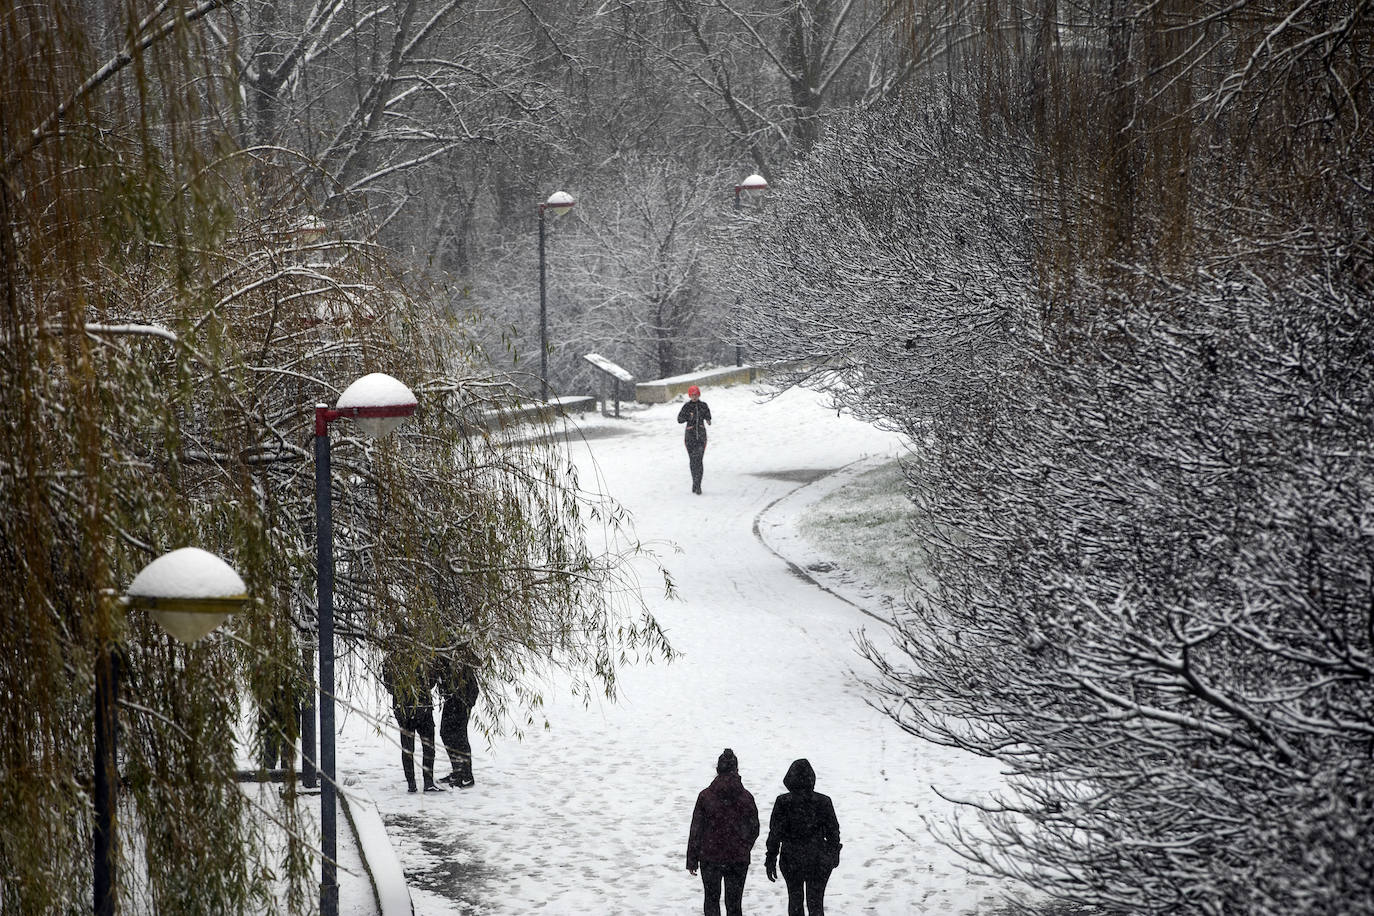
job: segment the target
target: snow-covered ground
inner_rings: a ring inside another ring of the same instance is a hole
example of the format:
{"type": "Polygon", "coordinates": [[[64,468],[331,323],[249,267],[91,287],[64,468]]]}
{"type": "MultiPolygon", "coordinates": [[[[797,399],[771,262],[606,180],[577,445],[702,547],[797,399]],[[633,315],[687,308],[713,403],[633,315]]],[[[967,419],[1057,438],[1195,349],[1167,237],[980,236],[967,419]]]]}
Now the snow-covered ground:
{"type": "MultiPolygon", "coordinates": [[[[687,829],[696,793],[710,782],[720,749],[733,747],[764,824],[790,761],[807,756],[817,772],[817,789],[833,797],[845,846],[826,899],[835,914],[989,914],[1009,888],[965,873],[925,827],[955,813],[931,788],[956,797],[984,797],[1003,787],[994,763],[914,740],[867,704],[851,632],[882,630],[883,594],[841,570],[813,572],[823,589],[788,565],[818,566],[815,547],[795,533],[806,507],[854,475],[903,453],[899,438],[824,408],[818,395],[798,390],[766,402],[760,389],[743,386],[702,391],[714,414],[702,496],[693,495],[676,415],[681,401],[626,411],[620,420],[586,417],[587,439],[572,445],[585,486],[599,485],[632,511],[640,539],[656,543],[680,590],[676,600],[666,600],[651,568],[644,568],[645,597],[682,657],[672,662],[623,671],[618,702],[584,707],[555,685],[546,714],[551,728],[475,744],[476,787],[430,795],[406,793],[392,722],[382,736],[365,715],[343,715],[338,752],[340,778],[354,778],[375,799],[408,879],[417,914],[655,914],[700,912],[700,882],[684,870],[687,829]]],[[[783,912],[786,890],[763,876],[761,836],[745,893],[746,912],[783,912]]],[[[381,710],[379,699],[358,697],[359,704],[381,710]]]]}

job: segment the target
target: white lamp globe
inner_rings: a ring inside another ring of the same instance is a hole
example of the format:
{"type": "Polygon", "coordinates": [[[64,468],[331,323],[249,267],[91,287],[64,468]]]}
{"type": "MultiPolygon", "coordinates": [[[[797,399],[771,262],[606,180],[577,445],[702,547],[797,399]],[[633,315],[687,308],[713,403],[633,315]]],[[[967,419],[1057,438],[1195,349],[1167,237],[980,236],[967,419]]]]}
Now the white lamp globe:
{"type": "Polygon", "coordinates": [[[209,634],[248,600],[245,584],[238,574],[222,559],[200,548],[184,547],[167,553],[145,566],[129,586],[126,595],[131,604],[147,609],[163,628],[183,643],[190,644],[209,634]]]}
{"type": "Polygon", "coordinates": [[[768,189],[767,181],[759,174],[751,174],[742,181],[739,188],[743,193],[750,195],[756,195],[762,193],[768,189]]]}
{"type": "Polygon", "coordinates": [[[413,412],[417,404],[417,398],[406,385],[386,373],[371,373],[356,380],[341,394],[335,406],[335,410],[395,410],[394,416],[369,416],[361,413],[352,416],[364,433],[373,438],[381,438],[393,431],[413,412]]]}
{"type": "Polygon", "coordinates": [[[569,194],[560,190],[550,195],[543,207],[555,216],[561,215],[572,209],[575,203],[574,198],[569,194]]]}

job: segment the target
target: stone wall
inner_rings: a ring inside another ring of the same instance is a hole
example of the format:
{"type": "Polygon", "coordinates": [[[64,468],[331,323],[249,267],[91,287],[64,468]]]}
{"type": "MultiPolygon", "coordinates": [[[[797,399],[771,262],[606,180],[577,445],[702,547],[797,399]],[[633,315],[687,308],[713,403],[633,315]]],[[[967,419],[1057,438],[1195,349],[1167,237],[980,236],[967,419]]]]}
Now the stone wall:
{"type": "Polygon", "coordinates": [[[751,383],[762,375],[762,371],[753,365],[709,370],[639,383],[635,385],[635,401],[642,403],[666,403],[685,393],[691,385],[696,384],[706,389],[751,383]]]}

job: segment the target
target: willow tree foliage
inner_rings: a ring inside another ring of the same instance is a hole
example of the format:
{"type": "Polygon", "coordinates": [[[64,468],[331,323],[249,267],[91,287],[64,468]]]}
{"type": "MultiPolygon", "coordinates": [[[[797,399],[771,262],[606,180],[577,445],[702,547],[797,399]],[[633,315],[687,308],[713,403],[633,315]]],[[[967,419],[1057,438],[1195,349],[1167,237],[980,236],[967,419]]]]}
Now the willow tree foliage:
{"type": "Polygon", "coordinates": [[[621,560],[638,548],[617,506],[587,497],[555,439],[504,435],[490,418],[518,398],[513,385],[488,370],[466,320],[438,319],[428,289],[405,283],[390,253],[366,241],[365,222],[337,221],[327,235],[299,231],[315,202],[279,160],[309,157],[245,148],[235,137],[237,86],[206,49],[222,38],[212,4],[132,4],[97,22],[89,4],[8,5],[1,16],[0,253],[3,307],[0,329],[0,589],[0,690],[5,698],[0,753],[0,912],[83,911],[91,904],[94,663],[108,646],[122,654],[118,897],[123,909],[182,913],[307,912],[314,906],[311,860],[318,841],[300,828],[294,773],[287,767],[283,849],[238,786],[239,770],[258,760],[253,743],[236,741],[241,721],[258,723],[259,737],[297,738],[292,703],[313,691],[309,645],[315,641],[312,410],[364,373],[380,369],[405,380],[420,397],[418,416],[398,435],[373,443],[343,423],[335,426],[333,489],[340,649],[364,678],[382,651],[464,651],[480,662],[492,729],[520,727],[540,705],[549,672],[562,672],[579,691],[613,694],[619,665],[670,652],[621,560]],[[185,648],[116,599],[146,562],[187,544],[220,554],[244,576],[255,601],[211,637],[185,648]]]}
{"type": "Polygon", "coordinates": [[[828,386],[841,403],[911,434],[910,486],[923,520],[929,578],[914,582],[893,651],[863,642],[876,668],[876,701],[914,735],[999,759],[1016,790],[982,810],[981,827],[946,835],[975,865],[1111,913],[1366,913],[1374,911],[1374,801],[1367,775],[1374,752],[1374,561],[1369,535],[1374,319],[1373,12],[1367,4],[1048,3],[1008,12],[995,4],[908,3],[911,41],[928,59],[920,90],[887,112],[840,121],[744,233],[732,276],[749,278],[738,323],[751,348],[802,364],[795,380],[828,386]]]}

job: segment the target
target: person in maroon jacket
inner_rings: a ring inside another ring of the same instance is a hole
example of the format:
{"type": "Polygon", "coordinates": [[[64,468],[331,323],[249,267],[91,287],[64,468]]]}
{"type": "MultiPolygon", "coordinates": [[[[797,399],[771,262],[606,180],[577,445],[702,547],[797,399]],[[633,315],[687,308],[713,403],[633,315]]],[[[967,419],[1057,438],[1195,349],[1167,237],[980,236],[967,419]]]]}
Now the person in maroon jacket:
{"type": "Polygon", "coordinates": [[[717,760],[717,775],[711,784],[699,793],[691,821],[686,860],[687,871],[696,876],[699,866],[704,890],[703,916],[719,916],[722,884],[727,916],[742,916],[742,898],[752,848],[761,830],[754,798],[744,787],[738,772],[738,761],[733,751],[727,747],[717,760]]]}
{"type": "Polygon", "coordinates": [[[824,892],[831,872],[838,864],[841,847],[839,827],[831,798],[814,791],[816,776],[808,760],[803,758],[793,761],[783,781],[788,792],[777,797],[770,819],[770,828],[766,843],[765,869],[769,881],[776,881],[779,861],[788,892],[788,916],[824,916],[824,892]]]}
{"type": "Polygon", "coordinates": [[[695,384],[688,388],[689,399],[680,409],[677,419],[678,423],[685,424],[684,441],[688,453],[693,493],[700,494],[704,467],[704,454],[707,443],[707,427],[711,422],[711,411],[706,402],[700,400],[700,389],[695,384]]]}

